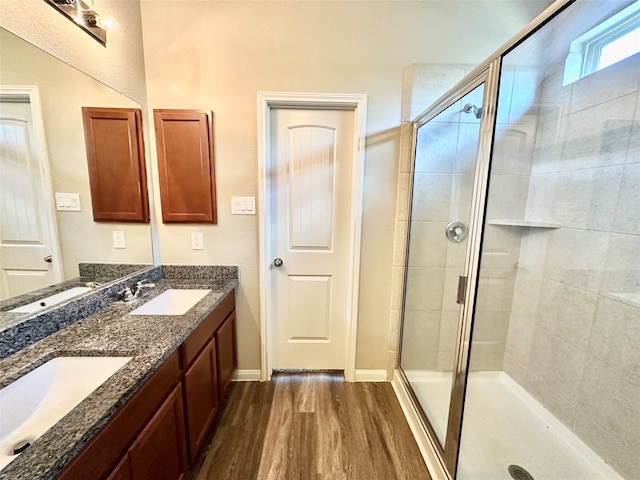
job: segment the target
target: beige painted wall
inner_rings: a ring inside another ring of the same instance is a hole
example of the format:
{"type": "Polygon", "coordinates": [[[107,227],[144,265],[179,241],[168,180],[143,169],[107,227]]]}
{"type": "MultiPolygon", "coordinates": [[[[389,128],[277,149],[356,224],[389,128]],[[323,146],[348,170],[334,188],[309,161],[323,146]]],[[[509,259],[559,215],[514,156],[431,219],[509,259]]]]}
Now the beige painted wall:
{"type": "Polygon", "coordinates": [[[42,0],[0,0],[0,26],[17,35],[95,78],[144,105],[146,100],[139,0],[94,0],[94,9],[103,16],[112,19],[114,24],[113,29],[107,32],[107,46],[103,46],[57,11],[42,0]]]}
{"type": "MultiPolygon", "coordinates": [[[[258,216],[230,216],[230,196],[257,196],[256,91],[312,91],[368,94],[368,104],[362,257],[356,369],[386,369],[388,325],[402,95],[402,69],[411,63],[480,63],[550,2],[481,1],[369,2],[235,2],[142,0],[141,5],[149,108],[204,108],[214,110],[214,125],[219,223],[215,226],[159,226],[160,256],[162,263],[190,263],[239,264],[241,273],[238,301],[239,368],[260,369],[259,295],[258,278],[258,216]],[[201,231],[204,235],[204,251],[190,250],[190,232],[201,231]]],[[[158,198],[157,171],[153,171],[154,195],[158,198]]]]}

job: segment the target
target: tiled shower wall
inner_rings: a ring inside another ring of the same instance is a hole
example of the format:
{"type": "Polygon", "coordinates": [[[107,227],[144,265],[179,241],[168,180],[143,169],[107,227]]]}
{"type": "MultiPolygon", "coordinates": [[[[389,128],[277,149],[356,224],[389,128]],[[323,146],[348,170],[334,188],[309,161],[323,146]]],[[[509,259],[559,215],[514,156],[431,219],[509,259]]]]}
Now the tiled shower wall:
{"type": "Polygon", "coordinates": [[[561,228],[520,228],[521,239],[504,361],[504,370],[508,373],[626,478],[636,478],[640,443],[640,239],[640,53],[627,60],[563,87],[561,63],[548,70],[540,91],[540,99],[529,110],[537,114],[537,138],[529,182],[525,217],[558,224],[561,228]]]}
{"type": "Polygon", "coordinates": [[[521,238],[529,229],[513,225],[525,219],[537,127],[537,117],[530,107],[536,100],[537,91],[535,87],[538,76],[536,69],[504,65],[501,74],[499,99],[492,155],[491,178],[486,215],[487,220],[484,232],[481,264],[476,297],[473,345],[470,367],[470,371],[493,371],[502,369],[517,273],[521,238]]]}

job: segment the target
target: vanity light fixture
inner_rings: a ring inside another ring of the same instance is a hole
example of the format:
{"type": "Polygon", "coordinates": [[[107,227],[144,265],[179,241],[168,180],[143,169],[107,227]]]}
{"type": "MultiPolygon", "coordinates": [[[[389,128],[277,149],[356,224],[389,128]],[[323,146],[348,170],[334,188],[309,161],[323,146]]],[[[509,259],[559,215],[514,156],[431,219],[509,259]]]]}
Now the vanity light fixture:
{"type": "Polygon", "coordinates": [[[89,5],[82,0],[43,0],[76,24],[105,47],[107,38],[106,31],[111,25],[111,21],[103,17],[94,10],[92,0],[86,0],[92,5],[89,5]]]}

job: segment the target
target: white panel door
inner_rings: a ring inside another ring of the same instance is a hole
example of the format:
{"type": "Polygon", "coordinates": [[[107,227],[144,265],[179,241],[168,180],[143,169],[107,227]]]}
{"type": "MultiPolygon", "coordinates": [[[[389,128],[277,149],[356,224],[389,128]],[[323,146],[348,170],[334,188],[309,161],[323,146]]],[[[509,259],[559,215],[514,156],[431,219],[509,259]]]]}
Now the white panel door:
{"type": "Polygon", "coordinates": [[[271,113],[271,250],[274,262],[271,267],[273,291],[273,369],[345,369],[345,342],[349,303],[348,263],[353,156],[354,110],[336,110],[272,108],[271,113]]]}
{"type": "Polygon", "coordinates": [[[57,253],[54,219],[51,204],[51,193],[47,176],[48,168],[45,152],[38,152],[38,145],[35,139],[31,109],[31,104],[27,101],[7,101],[4,97],[0,107],[0,243],[1,298],[4,299],[53,284],[61,281],[61,274],[58,259],[49,258],[57,253]]]}

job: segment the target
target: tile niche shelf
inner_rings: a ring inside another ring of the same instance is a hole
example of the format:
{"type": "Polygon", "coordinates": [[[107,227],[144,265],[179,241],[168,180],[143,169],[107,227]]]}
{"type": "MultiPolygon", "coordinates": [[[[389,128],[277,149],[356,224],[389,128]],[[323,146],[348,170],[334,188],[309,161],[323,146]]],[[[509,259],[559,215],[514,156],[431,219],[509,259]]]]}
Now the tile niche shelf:
{"type": "Polygon", "coordinates": [[[561,228],[561,225],[557,223],[545,222],[532,220],[514,219],[496,219],[492,220],[488,220],[487,225],[506,226],[524,227],[531,228],[539,228],[556,229],[561,228]]]}

